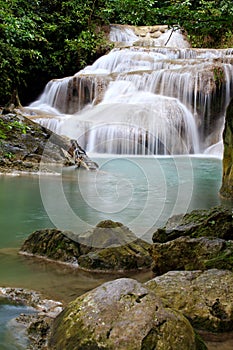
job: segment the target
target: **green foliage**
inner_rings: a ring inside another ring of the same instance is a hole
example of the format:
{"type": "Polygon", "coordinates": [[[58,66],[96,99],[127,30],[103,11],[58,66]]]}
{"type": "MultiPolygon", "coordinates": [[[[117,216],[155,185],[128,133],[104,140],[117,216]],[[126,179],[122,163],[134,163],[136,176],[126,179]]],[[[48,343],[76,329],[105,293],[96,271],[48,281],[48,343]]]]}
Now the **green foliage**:
{"type": "Polygon", "coordinates": [[[164,8],[157,8],[156,13],[161,17],[161,21],[172,26],[176,24],[181,28],[184,28],[187,32],[194,47],[215,47],[215,48],[224,46],[225,35],[231,30],[233,21],[233,14],[232,1],[226,0],[211,1],[207,0],[191,1],[188,0],[184,1],[177,0],[175,1],[167,1],[167,6],[164,8]]]}
{"type": "Polygon", "coordinates": [[[14,154],[11,152],[7,152],[6,154],[5,152],[3,156],[6,158],[11,160],[11,159],[15,158],[15,154],[14,154]]]}
{"type": "Polygon", "coordinates": [[[36,97],[48,80],[73,74],[85,65],[96,59],[98,55],[104,53],[107,47],[104,33],[99,30],[99,26],[102,22],[100,15],[102,13],[96,5],[102,1],[77,1],[39,0],[35,1],[17,0],[0,0],[0,64],[2,83],[0,89],[0,105],[5,105],[10,99],[12,92],[17,88],[20,98],[24,104],[36,97]]]}
{"type": "Polygon", "coordinates": [[[26,134],[29,129],[30,131],[30,127],[25,124],[22,122],[16,120],[12,122],[6,122],[0,119],[0,139],[5,140],[3,139],[7,139],[7,135],[10,131],[15,129],[20,131],[22,134],[26,134]]]}
{"type": "Polygon", "coordinates": [[[53,78],[58,78],[73,74],[88,64],[90,64],[109,49],[109,44],[106,39],[105,33],[100,29],[110,23],[141,25],[167,24],[172,27],[177,26],[186,30],[193,45],[201,47],[225,47],[232,44],[232,33],[233,13],[232,0],[187,0],[183,1],[179,0],[162,1],[150,0],[33,0],[0,0],[0,68],[1,72],[0,99],[0,105],[5,105],[10,99],[13,91],[17,89],[21,100],[23,104],[35,99],[48,81],[53,78]]]}
{"type": "Polygon", "coordinates": [[[136,25],[144,25],[155,24],[153,16],[154,15],[153,6],[159,1],[149,0],[109,0],[107,3],[108,10],[109,20],[114,23],[118,23],[136,25]]]}

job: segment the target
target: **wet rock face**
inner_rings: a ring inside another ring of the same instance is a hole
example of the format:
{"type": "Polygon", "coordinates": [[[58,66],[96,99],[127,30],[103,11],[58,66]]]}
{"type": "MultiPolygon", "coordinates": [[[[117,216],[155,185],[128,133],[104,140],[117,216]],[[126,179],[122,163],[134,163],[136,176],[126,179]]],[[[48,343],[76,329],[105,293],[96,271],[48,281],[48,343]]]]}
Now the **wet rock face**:
{"type": "Polygon", "coordinates": [[[214,268],[233,270],[233,241],[227,241],[220,239],[209,239],[204,237],[198,238],[181,237],[172,241],[161,244],[156,242],[150,250],[153,259],[152,268],[156,275],[161,275],[169,271],[182,270],[204,270],[214,268]]]}
{"type": "Polygon", "coordinates": [[[59,316],[55,320],[49,342],[50,349],[65,350],[104,349],[133,350],[142,349],[146,350],[159,349],[187,350],[206,349],[203,343],[198,341],[194,332],[187,319],[177,311],[164,307],[160,299],[151,291],[146,287],[134,280],[123,278],[105,284],[85,294],[69,304],[59,316]]]}
{"type": "Polygon", "coordinates": [[[233,98],[227,108],[227,109],[225,121],[225,126],[223,134],[224,150],[223,163],[223,167],[222,186],[220,190],[220,195],[225,198],[229,199],[233,199],[233,98]]]}
{"type": "Polygon", "coordinates": [[[163,243],[177,238],[181,236],[187,236],[195,238],[202,237],[216,237],[228,240],[233,240],[233,219],[232,212],[229,210],[219,206],[220,207],[215,207],[208,210],[195,210],[190,213],[184,215],[180,215],[174,216],[169,219],[165,227],[159,229],[154,233],[152,238],[154,243],[158,242],[163,243]]]}
{"type": "Polygon", "coordinates": [[[172,307],[183,313],[189,320],[194,327],[200,330],[206,330],[214,332],[225,332],[233,330],[233,272],[213,269],[206,271],[171,271],[146,283],[147,287],[154,291],[156,295],[166,300],[166,304],[168,307],[172,307]]]}
{"type": "Polygon", "coordinates": [[[21,248],[21,253],[26,254],[30,254],[66,263],[76,264],[83,269],[92,270],[116,271],[127,270],[147,269],[151,267],[152,259],[149,253],[150,244],[138,238],[126,227],[120,223],[108,220],[100,222],[95,228],[82,234],[78,235],[71,232],[54,229],[47,229],[36,231],[30,235],[21,248]]]}

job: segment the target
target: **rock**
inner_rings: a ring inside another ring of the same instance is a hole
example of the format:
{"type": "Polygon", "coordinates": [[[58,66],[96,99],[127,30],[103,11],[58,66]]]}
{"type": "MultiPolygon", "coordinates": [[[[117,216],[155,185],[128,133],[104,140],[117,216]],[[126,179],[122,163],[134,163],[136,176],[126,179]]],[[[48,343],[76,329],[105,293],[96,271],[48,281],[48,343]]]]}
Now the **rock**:
{"type": "Polygon", "coordinates": [[[11,303],[23,305],[27,305],[34,308],[34,312],[31,314],[20,314],[20,316],[13,320],[14,328],[18,331],[22,329],[23,331],[26,330],[25,337],[28,337],[29,343],[26,349],[40,350],[47,349],[47,338],[52,324],[54,319],[63,309],[62,303],[52,300],[44,299],[40,293],[30,290],[19,288],[11,288],[0,288],[0,297],[7,299],[11,303]]]}
{"type": "MultiPolygon", "coordinates": [[[[63,149],[67,151],[70,147],[70,141],[64,137],[59,136],[53,133],[49,130],[34,122],[25,117],[20,110],[14,110],[13,113],[4,114],[0,115],[0,171],[4,172],[21,171],[33,172],[39,170],[38,164],[42,159],[44,163],[58,163],[61,165],[70,165],[70,159],[64,154],[63,149]]],[[[43,163],[41,169],[43,168],[43,163]]]]}
{"type": "Polygon", "coordinates": [[[137,239],[135,241],[122,246],[104,248],[104,249],[92,251],[85,255],[80,256],[78,260],[79,266],[85,269],[90,270],[118,271],[143,269],[147,269],[151,267],[152,259],[148,251],[150,246],[147,242],[137,239]]]}
{"type": "Polygon", "coordinates": [[[162,301],[149,289],[133,279],[122,278],[114,281],[108,282],[78,298],[69,304],[55,320],[49,341],[49,348],[59,350],[72,350],[97,349],[139,350],[165,349],[181,350],[207,349],[202,341],[196,337],[195,333],[187,319],[179,312],[163,306],[162,301]]]}
{"type": "Polygon", "coordinates": [[[168,26],[167,25],[161,26],[156,25],[154,26],[129,26],[134,32],[137,36],[142,37],[146,37],[156,38],[160,37],[160,35],[168,30],[168,26]]]}
{"type": "Polygon", "coordinates": [[[223,159],[223,166],[222,185],[220,191],[220,195],[225,198],[229,199],[233,199],[233,99],[232,99],[229,104],[226,112],[225,125],[224,131],[223,134],[224,152],[223,159]]]}
{"type": "Polygon", "coordinates": [[[24,254],[30,254],[62,262],[73,264],[78,264],[80,268],[91,270],[118,271],[144,269],[151,268],[152,259],[149,253],[150,244],[136,237],[137,236],[121,223],[106,220],[101,222],[94,228],[82,234],[78,235],[71,232],[54,229],[47,229],[36,231],[30,235],[21,247],[20,252],[24,254]]]}
{"type": "Polygon", "coordinates": [[[92,229],[82,234],[78,235],[78,241],[83,244],[94,247],[99,248],[106,248],[112,246],[121,246],[136,240],[137,236],[125,226],[121,223],[110,220],[105,220],[100,222],[92,229]]]}
{"type": "Polygon", "coordinates": [[[228,240],[233,238],[233,217],[231,211],[220,206],[205,210],[195,210],[190,213],[183,215],[177,215],[170,218],[166,224],[165,228],[160,228],[154,233],[152,238],[153,242],[161,242],[161,243],[169,241],[181,236],[200,237],[204,236],[207,237],[217,237],[228,240]]]}
{"type": "Polygon", "coordinates": [[[79,243],[95,248],[86,254],[79,257],[78,262],[80,267],[90,270],[109,270],[113,271],[126,270],[132,270],[150,268],[152,261],[148,249],[149,251],[150,244],[136,237],[136,235],[121,223],[110,221],[112,220],[105,220],[97,224],[95,228],[78,236],[79,243]]]}
{"type": "Polygon", "coordinates": [[[227,332],[233,330],[233,272],[213,269],[206,271],[172,271],[147,282],[146,286],[156,293],[157,296],[166,300],[166,305],[178,310],[184,314],[195,328],[208,331],[217,332],[227,332]]]}
{"type": "Polygon", "coordinates": [[[78,242],[74,241],[67,236],[65,231],[63,231],[56,229],[44,229],[42,230],[38,230],[32,233],[28,238],[23,244],[20,250],[21,253],[25,253],[50,259],[72,264],[77,264],[79,256],[83,253],[89,252],[91,249],[87,247],[82,247],[83,249],[82,251],[81,246],[78,242]]]}
{"type": "Polygon", "coordinates": [[[150,250],[153,260],[152,268],[156,275],[160,275],[169,271],[180,270],[203,270],[215,268],[233,270],[233,241],[227,241],[220,239],[210,239],[203,237],[198,239],[186,237],[180,237],[175,240],[161,244],[159,243],[155,243],[150,250]]]}

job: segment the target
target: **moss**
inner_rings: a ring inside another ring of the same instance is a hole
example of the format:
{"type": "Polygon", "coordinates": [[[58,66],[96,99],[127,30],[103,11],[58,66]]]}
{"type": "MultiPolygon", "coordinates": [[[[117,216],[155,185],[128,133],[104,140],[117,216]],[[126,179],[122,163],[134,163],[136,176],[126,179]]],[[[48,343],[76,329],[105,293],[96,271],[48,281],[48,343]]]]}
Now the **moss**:
{"type": "MultiPolygon", "coordinates": [[[[112,281],[89,292],[70,303],[67,307],[55,320],[51,333],[49,344],[49,349],[57,350],[92,349],[98,349],[113,350],[117,349],[132,350],[152,350],[157,349],[165,350],[169,349],[180,350],[204,350],[204,347],[197,346],[196,334],[188,320],[179,312],[163,306],[160,300],[157,296],[135,281],[127,281],[123,278],[122,281],[112,281]]],[[[199,344],[203,345],[200,339],[199,344]]]]}
{"type": "MultiPolygon", "coordinates": [[[[231,249],[229,249],[227,248],[214,257],[204,262],[204,265],[206,269],[218,268],[219,269],[226,269],[232,271],[233,271],[233,251],[232,247],[228,247],[231,249]]],[[[229,246],[229,243],[225,243],[228,245],[229,246]]]]}
{"type": "Polygon", "coordinates": [[[223,68],[220,66],[216,66],[213,68],[214,80],[217,87],[218,88],[220,88],[224,81],[224,76],[225,76],[223,68]]]}
{"type": "Polygon", "coordinates": [[[158,341],[159,337],[158,331],[157,330],[152,328],[144,338],[142,341],[141,350],[154,350],[156,349],[156,345],[158,341]]]}
{"type": "Polygon", "coordinates": [[[64,235],[61,230],[53,229],[46,229],[44,230],[39,230],[32,233],[29,237],[24,243],[21,250],[35,255],[44,256],[51,259],[63,261],[68,262],[72,262],[79,257],[81,253],[80,244],[71,240],[64,235]]]}
{"type": "Polygon", "coordinates": [[[153,242],[158,242],[162,243],[173,240],[179,237],[184,236],[188,236],[193,238],[206,237],[216,237],[224,239],[233,239],[233,219],[231,211],[224,208],[220,206],[214,207],[208,210],[195,210],[190,213],[186,214],[177,221],[172,218],[168,221],[165,227],[156,231],[153,235],[153,242]],[[170,221],[174,222],[172,227],[168,226],[170,221]]]}
{"type": "Polygon", "coordinates": [[[200,335],[196,332],[195,331],[195,336],[196,350],[208,350],[207,346],[206,345],[200,335]]]}
{"type": "Polygon", "coordinates": [[[233,197],[233,173],[232,169],[233,159],[233,98],[227,108],[225,122],[225,126],[223,134],[224,149],[223,164],[223,168],[222,185],[220,191],[220,195],[225,198],[228,199],[232,199],[233,197]]]}
{"type": "Polygon", "coordinates": [[[96,226],[96,227],[105,228],[113,228],[122,227],[123,225],[123,224],[119,222],[115,222],[111,220],[106,220],[99,222],[96,226]]]}
{"type": "Polygon", "coordinates": [[[226,241],[218,239],[208,239],[204,237],[195,239],[193,239],[186,237],[180,237],[173,241],[161,244],[156,242],[150,250],[150,253],[153,259],[152,269],[156,274],[160,275],[170,271],[184,270],[188,271],[195,270],[203,270],[216,268],[217,269],[227,269],[233,271],[233,245],[232,241],[226,241]]]}
{"type": "Polygon", "coordinates": [[[128,270],[145,269],[151,266],[152,259],[148,251],[150,244],[142,240],[136,238],[130,230],[121,224],[113,229],[99,228],[95,228],[91,234],[87,233],[87,240],[84,233],[81,240],[79,235],[78,243],[74,240],[74,236],[71,232],[63,231],[56,229],[46,229],[33,232],[21,247],[21,251],[59,261],[71,263],[79,263],[80,267],[85,269],[100,270],[106,271],[107,270],[115,271],[120,270],[128,270]],[[124,244],[127,239],[131,243],[124,244]],[[100,244],[100,247],[96,246],[96,244],[100,244]],[[124,230],[120,229],[123,226],[124,230]]]}
{"type": "Polygon", "coordinates": [[[150,245],[147,243],[139,240],[129,244],[117,247],[111,247],[98,250],[91,252],[86,255],[80,256],[78,260],[80,267],[88,269],[107,270],[134,270],[142,268],[150,268],[152,260],[149,254],[148,249],[150,245]]]}

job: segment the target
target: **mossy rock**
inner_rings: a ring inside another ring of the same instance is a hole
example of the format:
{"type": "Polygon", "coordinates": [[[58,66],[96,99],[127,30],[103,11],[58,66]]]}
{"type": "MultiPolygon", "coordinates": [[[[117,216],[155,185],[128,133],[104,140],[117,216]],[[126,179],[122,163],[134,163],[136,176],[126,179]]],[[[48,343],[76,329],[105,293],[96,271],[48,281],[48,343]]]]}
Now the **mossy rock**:
{"type": "Polygon", "coordinates": [[[78,260],[79,266],[85,269],[91,270],[118,271],[144,269],[150,268],[152,263],[152,259],[149,253],[149,249],[151,245],[143,240],[138,239],[126,245],[119,246],[115,246],[93,251],[85,255],[80,256],[78,260]]]}
{"type": "Polygon", "coordinates": [[[68,150],[70,146],[70,142],[67,138],[57,135],[44,127],[30,120],[17,110],[14,110],[13,113],[9,113],[5,115],[0,116],[0,164],[1,170],[11,171],[15,170],[38,171],[43,167],[40,163],[43,159],[43,163],[58,163],[64,165],[70,165],[69,159],[64,154],[63,149],[68,150]],[[29,167],[29,163],[32,165],[29,167]]]}
{"type": "Polygon", "coordinates": [[[115,222],[111,220],[105,220],[100,222],[96,225],[97,229],[98,227],[103,228],[111,228],[122,227],[123,225],[123,224],[119,222],[115,222]]]}
{"type": "Polygon", "coordinates": [[[205,271],[171,271],[161,276],[157,277],[147,282],[146,286],[156,293],[159,297],[163,299],[165,303],[168,307],[172,307],[182,312],[196,329],[201,330],[215,332],[224,332],[233,331],[233,273],[225,270],[212,269],[205,271]]]}
{"type": "Polygon", "coordinates": [[[78,298],[69,304],[55,320],[49,341],[49,349],[60,350],[91,350],[103,349],[108,350],[150,350],[154,349],[193,350],[201,350],[207,349],[203,342],[197,337],[189,322],[180,312],[164,306],[161,300],[149,289],[133,279],[122,278],[114,281],[108,282],[78,298]]]}
{"type": "Polygon", "coordinates": [[[225,125],[223,133],[224,152],[223,159],[223,168],[222,185],[220,191],[220,195],[225,198],[229,199],[233,199],[233,100],[232,98],[227,108],[225,121],[225,125]]]}
{"type": "Polygon", "coordinates": [[[19,251],[24,254],[29,254],[71,264],[75,264],[84,269],[90,270],[113,271],[139,270],[151,268],[152,259],[149,252],[150,244],[136,237],[136,235],[121,223],[116,222],[110,221],[101,222],[91,230],[79,235],[69,231],[63,231],[56,229],[44,229],[33,232],[24,243],[19,251]]]}
{"type": "Polygon", "coordinates": [[[156,275],[161,275],[169,271],[182,270],[205,270],[215,268],[227,269],[233,271],[233,241],[227,241],[220,239],[209,239],[204,237],[198,238],[180,237],[175,240],[164,243],[155,243],[150,250],[151,255],[153,259],[152,268],[156,275]]]}
{"type": "Polygon", "coordinates": [[[99,222],[95,227],[90,230],[78,235],[77,238],[79,242],[88,246],[93,246],[91,247],[102,249],[102,248],[117,247],[133,242],[137,240],[137,236],[127,227],[121,223],[110,220],[107,220],[99,222]]]}
{"type": "Polygon", "coordinates": [[[233,216],[231,211],[225,208],[218,206],[219,207],[214,207],[208,210],[195,210],[191,212],[184,215],[176,215],[169,219],[165,227],[159,229],[154,233],[152,238],[154,243],[158,242],[162,243],[173,240],[179,237],[183,236],[187,236],[195,238],[202,237],[216,237],[224,239],[229,240],[233,239],[233,216]]]}
{"type": "Polygon", "coordinates": [[[23,244],[20,250],[21,253],[25,253],[50,259],[68,263],[76,263],[77,265],[78,258],[83,252],[82,248],[84,248],[84,254],[86,251],[87,247],[82,247],[79,243],[72,240],[62,231],[57,229],[45,229],[41,230],[38,230],[32,233],[28,238],[23,244]]]}

